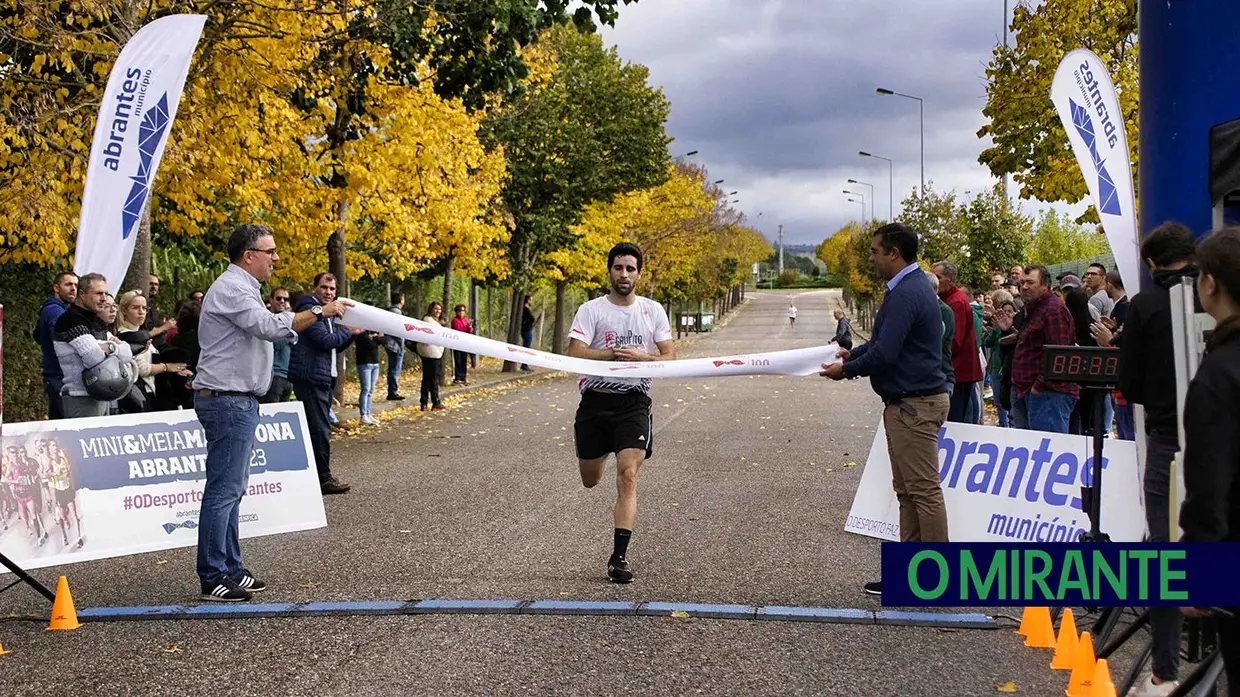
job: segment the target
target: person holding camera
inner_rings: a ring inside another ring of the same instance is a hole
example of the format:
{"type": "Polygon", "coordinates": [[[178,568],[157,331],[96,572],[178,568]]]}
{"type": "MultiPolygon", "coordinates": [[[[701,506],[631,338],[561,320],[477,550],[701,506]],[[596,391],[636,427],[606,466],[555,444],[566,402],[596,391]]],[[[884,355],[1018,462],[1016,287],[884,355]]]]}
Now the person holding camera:
{"type": "MultiPolygon", "coordinates": [[[[1240,228],[1229,228],[1212,233],[1199,244],[1197,251],[1197,294],[1202,308],[1216,320],[1216,327],[1207,344],[1205,355],[1188,387],[1183,420],[1185,497],[1179,513],[1182,543],[1240,542],[1240,431],[1234,427],[1240,418],[1240,228]]],[[[1240,694],[1240,621],[1235,614],[1240,608],[1223,608],[1225,615],[1220,623],[1220,639],[1231,695],[1240,694]]],[[[1183,608],[1184,615],[1200,617],[1216,613],[1213,609],[1183,608]]]]}

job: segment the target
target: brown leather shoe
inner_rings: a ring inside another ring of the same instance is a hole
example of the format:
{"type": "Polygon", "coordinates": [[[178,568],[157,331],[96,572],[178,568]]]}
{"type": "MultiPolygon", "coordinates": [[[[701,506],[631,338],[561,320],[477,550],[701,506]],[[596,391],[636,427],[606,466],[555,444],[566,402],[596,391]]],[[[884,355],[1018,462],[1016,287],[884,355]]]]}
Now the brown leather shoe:
{"type": "Polygon", "coordinates": [[[333,477],[321,484],[321,491],[323,495],[329,495],[346,493],[351,490],[351,485],[343,484],[333,477]]]}

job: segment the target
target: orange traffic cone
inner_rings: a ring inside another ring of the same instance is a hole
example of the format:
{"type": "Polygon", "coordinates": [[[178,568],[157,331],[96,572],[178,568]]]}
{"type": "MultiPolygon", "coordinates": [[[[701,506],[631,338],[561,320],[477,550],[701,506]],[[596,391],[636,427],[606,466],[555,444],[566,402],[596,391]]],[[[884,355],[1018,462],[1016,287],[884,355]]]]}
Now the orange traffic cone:
{"type": "Polygon", "coordinates": [[[1019,627],[1016,631],[1016,634],[1027,637],[1029,632],[1029,628],[1031,625],[1031,621],[1033,608],[1029,607],[1025,607],[1022,613],[1022,617],[1019,627]]]}
{"type": "Polygon", "coordinates": [[[1091,697],[1093,679],[1096,668],[1096,663],[1091,634],[1087,631],[1081,635],[1077,648],[1074,665],[1066,692],[1067,697],[1091,697]]]}
{"type": "Polygon", "coordinates": [[[1116,697],[1117,691],[1112,681],[1107,659],[1098,659],[1097,661],[1092,683],[1090,697],[1116,697]]]}
{"type": "Polygon", "coordinates": [[[77,619],[75,609],[67,581],[66,576],[60,576],[53,606],[49,625],[47,630],[72,630],[78,628],[80,625],[77,619]]]}
{"type": "Polygon", "coordinates": [[[1050,615],[1049,608],[1045,607],[1032,608],[1030,616],[1030,622],[1027,631],[1025,645],[1029,647],[1040,648],[1056,648],[1056,643],[1054,630],[1050,615]]]}
{"type": "Polygon", "coordinates": [[[1054,655],[1050,667],[1056,670],[1072,670],[1074,666],[1078,640],[1074,617],[1070,608],[1065,608],[1059,631],[1054,655]]]}
{"type": "Polygon", "coordinates": [[[4,649],[2,644],[0,644],[0,655],[5,655],[11,653],[11,652],[4,649]]]}

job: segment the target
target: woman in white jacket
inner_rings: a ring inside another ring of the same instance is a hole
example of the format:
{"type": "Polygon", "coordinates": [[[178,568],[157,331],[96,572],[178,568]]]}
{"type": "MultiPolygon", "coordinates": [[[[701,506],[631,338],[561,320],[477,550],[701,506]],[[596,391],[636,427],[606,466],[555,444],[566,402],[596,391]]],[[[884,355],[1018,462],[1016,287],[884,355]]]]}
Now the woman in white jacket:
{"type": "MultiPolygon", "coordinates": [[[[441,411],[446,408],[440,401],[439,385],[442,374],[443,347],[419,342],[417,346],[417,351],[421,359],[422,371],[422,377],[420,399],[420,409],[425,411],[430,403],[432,411],[441,411]]],[[[442,317],[443,307],[440,302],[431,302],[423,321],[443,325],[442,317]]]]}

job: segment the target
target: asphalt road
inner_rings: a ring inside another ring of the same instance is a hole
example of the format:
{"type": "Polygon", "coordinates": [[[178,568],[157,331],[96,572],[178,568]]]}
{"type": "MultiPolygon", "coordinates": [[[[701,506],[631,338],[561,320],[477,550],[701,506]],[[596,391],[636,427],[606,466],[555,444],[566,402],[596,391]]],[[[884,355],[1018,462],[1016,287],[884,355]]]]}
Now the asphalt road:
{"type": "MultiPolygon", "coordinates": [[[[571,438],[577,392],[572,377],[547,378],[472,398],[444,414],[417,414],[377,432],[335,442],[333,469],[354,487],[351,494],[326,498],[327,529],[244,541],[245,562],[271,585],[262,602],[476,598],[678,601],[880,609],[879,600],[861,593],[863,583],[879,578],[879,541],[842,532],[876,425],[880,406],[866,382],[765,376],[656,382],[654,393],[657,452],[640,473],[638,521],[630,550],[636,581],[615,587],[604,580],[612,533],[613,478],[589,491],[580,486],[571,438]]],[[[1068,676],[1049,670],[1050,652],[1025,648],[1010,627],[988,630],[659,617],[417,615],[413,616],[88,622],[73,632],[45,632],[46,621],[0,621],[0,695],[331,695],[684,694],[991,695],[1008,680],[1024,695],[1062,695],[1068,676]]],[[[36,571],[47,582],[67,574],[78,608],[198,603],[191,548],[36,571]]],[[[793,329],[785,317],[788,294],[759,292],[730,324],[681,355],[717,355],[794,348],[827,342],[834,330],[834,296],[822,291],[797,295],[800,318],[793,329]]],[[[2,612],[47,617],[48,607],[23,587],[0,595],[2,612]]]]}

